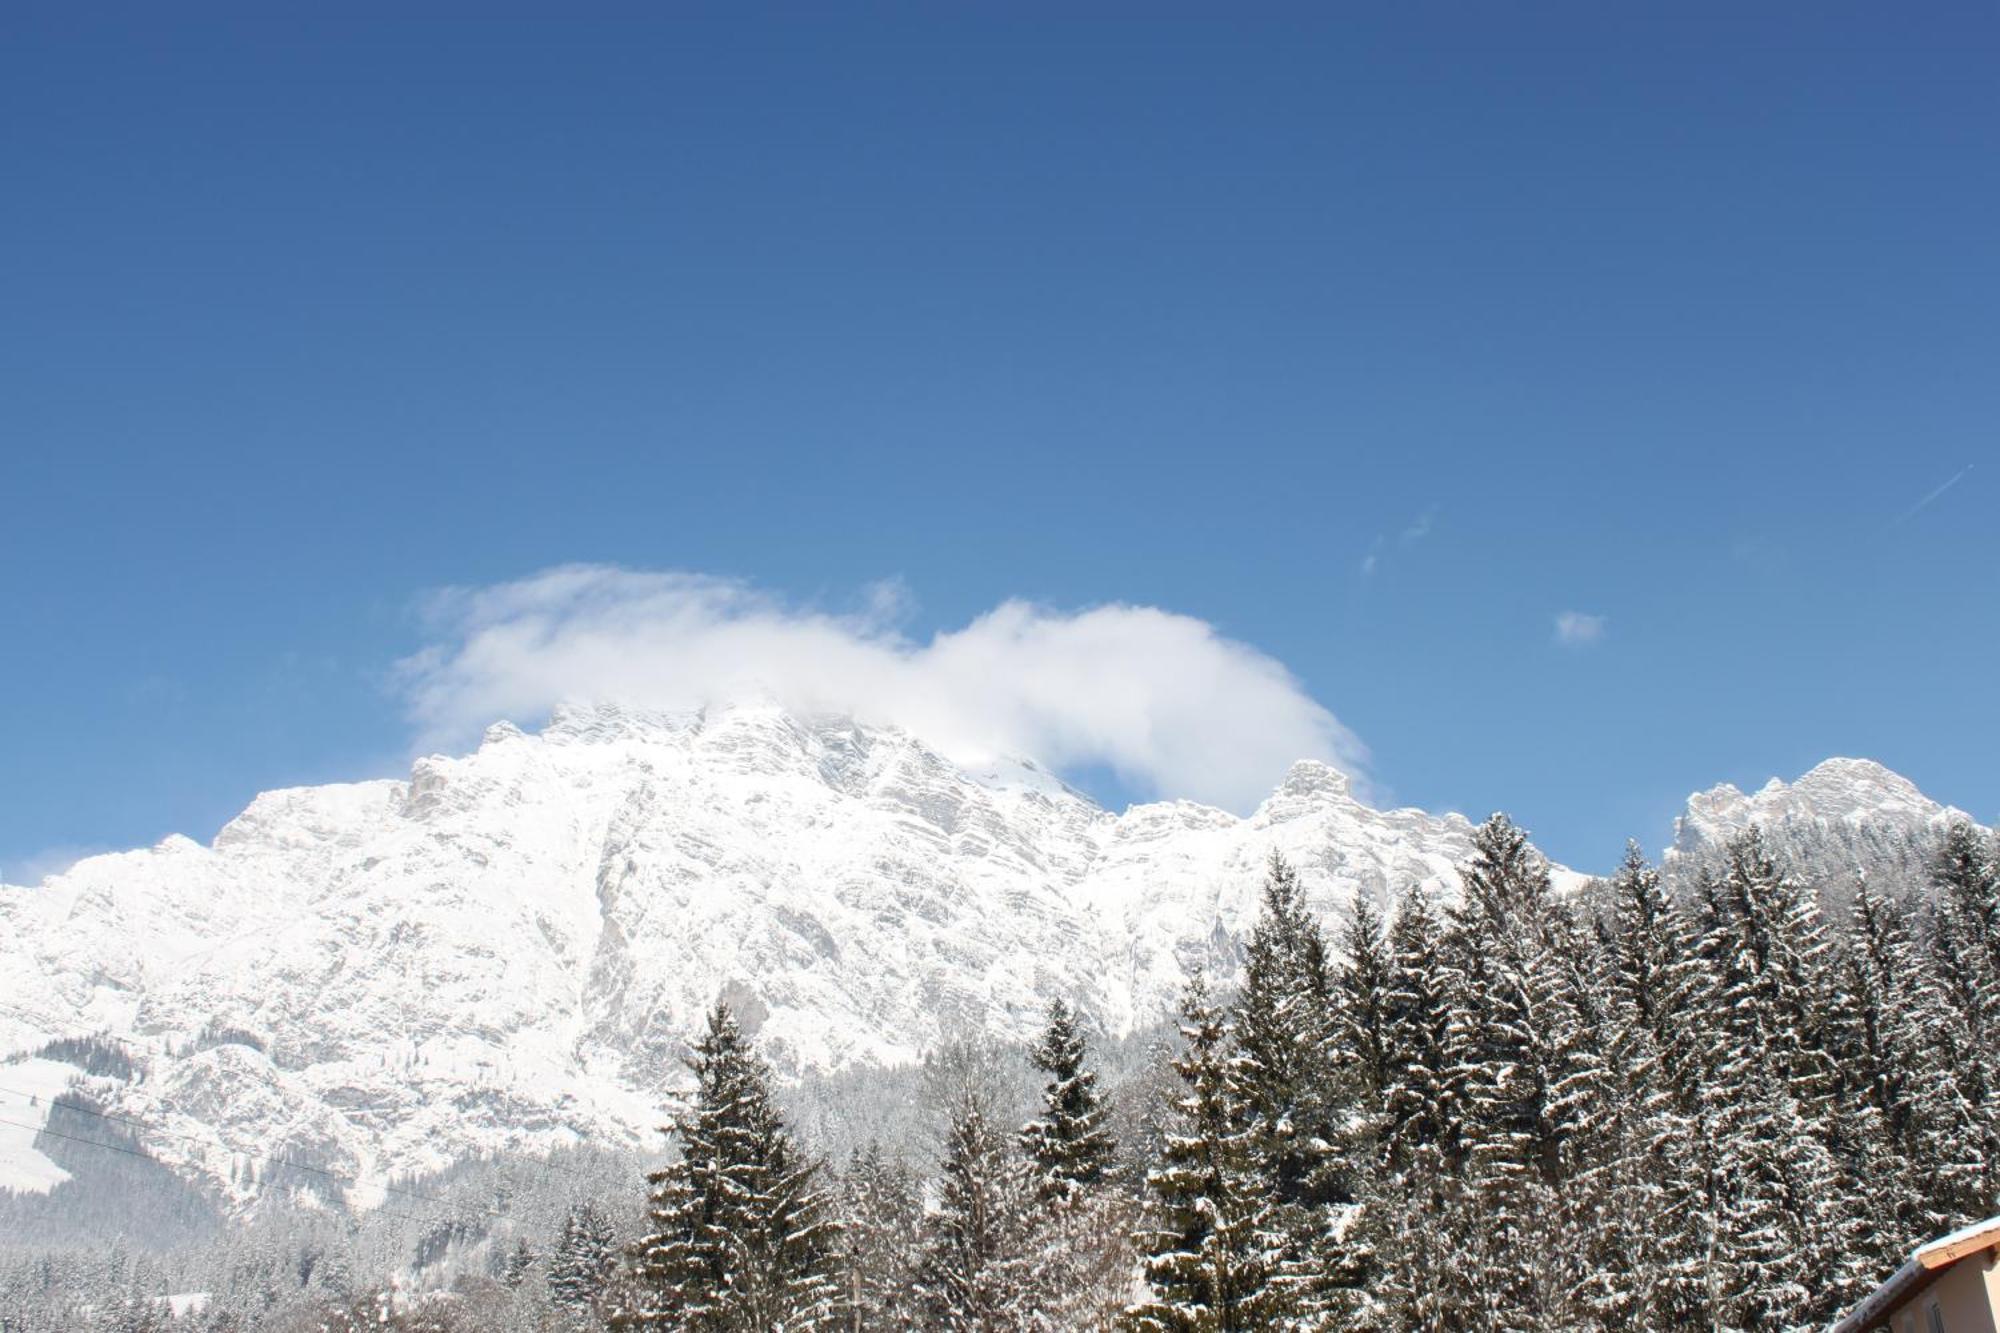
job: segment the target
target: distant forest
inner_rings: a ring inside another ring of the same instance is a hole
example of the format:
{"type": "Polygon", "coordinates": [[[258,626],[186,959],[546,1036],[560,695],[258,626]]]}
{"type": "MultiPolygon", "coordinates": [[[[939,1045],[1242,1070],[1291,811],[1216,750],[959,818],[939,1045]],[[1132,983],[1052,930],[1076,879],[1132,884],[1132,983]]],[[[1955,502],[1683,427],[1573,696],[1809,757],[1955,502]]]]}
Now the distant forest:
{"type": "MultiPolygon", "coordinates": [[[[944,1044],[921,1067],[777,1087],[749,1037],[720,1003],[692,1044],[693,1091],[651,1166],[617,1152],[472,1163],[400,1190],[359,1218],[298,1179],[250,1217],[224,1219],[144,1156],[143,1133],[114,1136],[91,1106],[57,1107],[40,1148],[80,1172],[95,1143],[125,1144],[130,1168],[89,1198],[84,1225],[29,1233],[30,1202],[0,1198],[0,1330],[435,1330],[1084,1330],[1765,1330],[1821,1327],[1893,1271],[1917,1243],[2000,1210],[2000,850],[1983,830],[1958,822],[1912,859],[1916,874],[1883,889],[1773,851],[1754,829],[1670,883],[1633,848],[1614,875],[1561,895],[1525,833],[1498,814],[1477,829],[1458,893],[1440,901],[1413,890],[1330,923],[1309,910],[1293,867],[1271,861],[1258,919],[1230,976],[1190,980],[1176,1027],[1113,1042],[1060,995],[1028,1050],[975,1041],[944,1044]],[[156,1203],[187,1233],[176,1246],[140,1215],[156,1203]]],[[[80,1046],[70,1057],[116,1071],[117,1057],[80,1046]]]]}

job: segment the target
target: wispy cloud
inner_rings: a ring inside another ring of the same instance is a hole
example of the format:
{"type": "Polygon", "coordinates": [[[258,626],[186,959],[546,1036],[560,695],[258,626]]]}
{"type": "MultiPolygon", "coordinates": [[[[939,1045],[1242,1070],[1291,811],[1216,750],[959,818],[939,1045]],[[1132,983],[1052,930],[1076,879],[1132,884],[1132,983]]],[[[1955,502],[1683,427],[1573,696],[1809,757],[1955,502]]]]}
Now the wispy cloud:
{"type": "Polygon", "coordinates": [[[1960,483],[1973,469],[1974,465],[1969,463],[1956,473],[1917,502],[1895,519],[1891,526],[1898,526],[1909,521],[1960,483]]]}
{"type": "Polygon", "coordinates": [[[961,759],[1027,755],[1059,769],[1106,766],[1136,788],[1248,809],[1300,758],[1320,758],[1360,777],[1367,757],[1361,743],[1278,662],[1201,620],[1151,607],[1113,604],[1066,612],[1013,600],[922,642],[897,628],[909,610],[908,593],[897,583],[867,589],[858,612],[842,613],[793,604],[744,582],[699,574],[574,565],[547,570],[516,582],[440,593],[426,607],[433,642],[399,665],[399,679],[424,745],[462,744],[498,718],[532,725],[560,702],[616,701],[669,711],[764,697],[806,714],[837,713],[905,728],[961,759]]]}
{"type": "Polygon", "coordinates": [[[1606,616],[1571,610],[1558,612],[1554,620],[1554,640],[1563,646],[1579,647],[1594,644],[1602,639],[1606,631],[1608,620],[1606,616]]]}
{"type": "MultiPolygon", "coordinates": [[[[1432,532],[1438,513],[1438,506],[1434,505],[1428,507],[1397,534],[1396,546],[1409,547],[1427,538],[1432,532]]],[[[1373,576],[1380,568],[1389,543],[1385,536],[1378,536],[1371,544],[1361,563],[1360,572],[1364,578],[1373,576]]]]}

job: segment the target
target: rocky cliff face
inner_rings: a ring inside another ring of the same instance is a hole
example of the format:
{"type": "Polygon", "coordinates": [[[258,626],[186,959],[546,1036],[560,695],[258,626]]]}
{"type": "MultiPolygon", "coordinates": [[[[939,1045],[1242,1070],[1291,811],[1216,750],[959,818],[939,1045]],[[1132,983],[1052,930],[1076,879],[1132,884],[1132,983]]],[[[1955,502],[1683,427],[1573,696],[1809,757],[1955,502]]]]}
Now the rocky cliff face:
{"type": "Polygon", "coordinates": [[[563,713],[538,735],[496,725],[473,755],[419,760],[408,779],[264,793],[206,847],[181,837],[144,851],[92,858],[35,888],[0,889],[0,1052],[32,1052],[53,1036],[106,1032],[132,1057],[138,1079],[93,1079],[91,1095],[164,1134],[155,1150],[226,1186],[230,1149],[304,1159],[361,1178],[437,1167],[472,1152],[649,1138],[702,1010],[726,993],[783,1071],[909,1061],[954,1030],[1025,1036],[1051,994],[1071,995],[1114,1031],[1164,1016],[1192,963],[1231,966],[1271,850],[1294,858],[1315,901],[1330,914],[1417,881],[1447,888],[1471,831],[1463,818],[1366,807],[1332,768],[1301,762],[1249,818],[1181,801],[1107,812],[1027,761],[965,771],[907,734],[747,707],[687,717],[598,708],[563,713]]]}

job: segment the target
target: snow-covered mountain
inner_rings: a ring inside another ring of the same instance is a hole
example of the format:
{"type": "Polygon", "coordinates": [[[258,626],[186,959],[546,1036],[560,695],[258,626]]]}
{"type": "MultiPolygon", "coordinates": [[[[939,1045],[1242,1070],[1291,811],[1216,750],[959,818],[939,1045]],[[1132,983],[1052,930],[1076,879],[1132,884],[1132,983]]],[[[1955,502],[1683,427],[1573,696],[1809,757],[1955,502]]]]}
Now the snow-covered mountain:
{"type": "Polygon", "coordinates": [[[1709,863],[1730,839],[1756,824],[1767,846],[1785,862],[1824,885],[1835,901],[1844,900],[1857,875],[1892,891],[1921,883],[1934,838],[1947,822],[1970,816],[1926,797],[1913,783],[1876,762],[1860,759],[1827,759],[1791,784],[1775,778],[1748,796],[1733,785],[1723,784],[1690,797],[1685,812],[1676,820],[1674,842],[1668,853],[1669,868],[1683,873],[1709,863]]]}
{"type": "MultiPolygon", "coordinates": [[[[1051,995],[1068,995],[1115,1033],[1165,1017],[1192,965],[1231,969],[1273,849],[1294,861],[1313,900],[1330,916],[1419,882],[1450,892],[1473,830],[1464,817],[1366,806],[1334,768],[1302,761],[1248,818],[1185,801],[1107,811],[1026,760],[965,768],[903,732],[749,706],[674,717],[601,706],[560,712],[538,735],[497,724],[472,755],[420,759],[407,779],[266,792],[206,846],[177,836],[147,850],[91,858],[33,888],[0,888],[0,1060],[0,1187],[49,1190],[63,1173],[32,1149],[50,1095],[80,1078],[74,1047],[45,1051],[51,1039],[105,1033],[117,1055],[80,1083],[97,1105],[129,1120],[148,1150],[226,1194],[243,1162],[279,1156],[364,1182],[443,1167],[475,1153],[546,1150],[578,1142],[647,1146],[680,1079],[683,1044],[718,995],[727,996],[777,1067],[793,1073],[906,1062],[959,1031],[1026,1037],[1051,995]]],[[[1835,761],[1747,798],[1727,786],[1693,798],[1677,829],[1675,859],[1690,859],[1754,818],[1786,838],[1835,830],[1859,846],[1936,824],[1945,811],[1879,765],[1835,761]]]]}
{"type": "MultiPolygon", "coordinates": [[[[907,734],[751,707],[672,717],[605,707],[564,711],[537,735],[499,724],[470,756],[419,760],[408,778],[264,793],[207,846],[177,836],[147,850],[91,858],[35,888],[0,888],[0,1055],[34,1053],[53,1037],[107,1032],[136,1063],[138,1077],[92,1079],[91,1096],[154,1131],[149,1149],[224,1186],[237,1153],[280,1154],[363,1179],[439,1167],[475,1151],[548,1148],[585,1139],[650,1143],[687,1037],[719,994],[727,995],[781,1070],[909,1061],[955,1030],[1027,1035],[1051,995],[1070,995],[1114,1031],[1164,1017],[1192,963],[1228,964],[1254,912],[1265,858],[1282,849],[1328,913],[1419,881],[1448,888],[1472,830],[1461,816],[1370,809],[1331,767],[1302,761],[1249,818],[1182,801],[1108,812],[1027,761],[967,771],[907,734]]],[[[23,1154],[33,1132],[0,1126],[20,1184],[48,1181],[23,1154]]],[[[45,1061],[0,1068],[0,1091],[53,1075],[45,1061]]]]}

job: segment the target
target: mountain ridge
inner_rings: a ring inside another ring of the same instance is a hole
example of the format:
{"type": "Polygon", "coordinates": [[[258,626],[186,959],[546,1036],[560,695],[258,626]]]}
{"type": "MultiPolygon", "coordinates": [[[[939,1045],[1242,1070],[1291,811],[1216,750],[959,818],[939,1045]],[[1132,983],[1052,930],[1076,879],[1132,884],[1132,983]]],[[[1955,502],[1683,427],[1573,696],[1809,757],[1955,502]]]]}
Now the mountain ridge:
{"type": "MultiPolygon", "coordinates": [[[[1446,893],[1470,847],[1471,822],[1459,815],[1376,809],[1356,799],[1348,776],[1319,761],[1295,763],[1256,810],[1244,817],[1185,800],[1106,810],[1028,759],[956,765],[917,737],[840,718],[801,719],[764,704],[668,715],[614,706],[560,709],[540,731],[489,727],[478,749],[417,759],[407,778],[280,789],[258,795],[206,845],[174,835],[151,848],[90,858],[30,889],[0,888],[0,1057],[30,1055],[52,1038],[103,1031],[127,1048],[136,1078],[86,1080],[93,1099],[186,1140],[163,1139],[159,1151],[178,1169],[230,1192],[226,1155],[186,1148],[215,1140],[238,1153],[282,1153],[364,1181],[436,1169],[478,1153],[649,1141],[663,1104],[676,1091],[686,1036],[719,993],[758,1028],[759,1044],[786,1073],[908,1063],[955,1031],[1021,1039],[1052,994],[1078,1001],[1107,1030],[1121,1033],[1159,1020],[1195,965],[1227,973],[1255,913],[1264,862],[1274,850],[1298,866],[1309,900],[1323,914],[1345,913],[1357,897],[1381,902],[1413,882],[1446,893]]],[[[1691,856],[1772,789],[1693,797],[1678,826],[1691,856]]],[[[1780,784],[1766,805],[1830,810],[1845,771],[1852,797],[1900,789],[1880,775],[1837,769],[1825,782],[1780,784]]],[[[51,1178],[33,1158],[32,1134],[0,1130],[0,1185],[51,1178]]]]}
{"type": "Polygon", "coordinates": [[[1750,794],[1727,782],[1690,795],[1682,814],[1675,819],[1673,840],[1664,856],[1669,876],[1687,877],[1710,865],[1729,840],[1756,825],[1768,847],[1785,862],[1819,880],[1832,905],[1841,905],[1858,879],[1906,881],[1922,877],[1929,841],[1951,820],[1973,821],[1968,813],[1930,799],[1908,779],[1874,760],[1839,757],[1824,760],[1790,783],[1774,777],[1750,794]]]}
{"type": "MultiPolygon", "coordinates": [[[[1334,769],[1303,763],[1247,818],[1188,802],[1153,802],[1112,814],[1025,759],[960,767],[908,734],[751,706],[678,716],[610,707],[561,710],[539,733],[497,724],[470,755],[419,758],[407,777],[263,792],[205,846],[186,837],[83,861],[35,888],[0,889],[0,1052],[30,1052],[53,1037],[105,1031],[137,1052],[144,1082],[94,1090],[140,1120],[266,1151],[274,1141],[352,1176],[433,1169],[469,1152],[648,1136],[678,1078],[683,1039],[720,990],[763,1012],[759,1042],[783,1071],[909,1062],[953,1029],[1025,1035],[1050,994],[1070,994],[1116,1031],[1166,1014],[1188,965],[1223,963],[1254,910],[1263,859],[1276,847],[1296,857],[1323,911],[1418,880],[1444,887],[1471,831],[1464,819],[1363,807],[1334,769]],[[210,1031],[249,1039],[203,1046],[210,1031]]],[[[189,1154],[186,1170],[221,1175],[189,1154]]]]}

